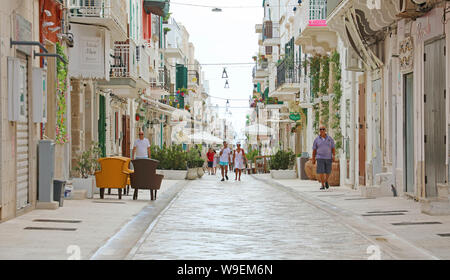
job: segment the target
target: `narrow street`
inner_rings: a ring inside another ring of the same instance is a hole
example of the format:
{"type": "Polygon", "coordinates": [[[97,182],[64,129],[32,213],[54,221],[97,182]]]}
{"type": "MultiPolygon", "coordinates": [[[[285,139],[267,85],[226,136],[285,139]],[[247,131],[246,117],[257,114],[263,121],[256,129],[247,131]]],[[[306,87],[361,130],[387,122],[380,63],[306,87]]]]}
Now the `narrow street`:
{"type": "Polygon", "coordinates": [[[280,191],[247,175],[243,175],[241,182],[234,182],[234,173],[230,173],[228,182],[220,182],[219,177],[205,175],[202,180],[196,180],[187,185],[169,207],[158,218],[128,257],[135,260],[150,259],[367,259],[367,249],[371,244],[365,239],[343,225],[338,223],[326,213],[307,203],[295,198],[287,192],[280,191]]]}

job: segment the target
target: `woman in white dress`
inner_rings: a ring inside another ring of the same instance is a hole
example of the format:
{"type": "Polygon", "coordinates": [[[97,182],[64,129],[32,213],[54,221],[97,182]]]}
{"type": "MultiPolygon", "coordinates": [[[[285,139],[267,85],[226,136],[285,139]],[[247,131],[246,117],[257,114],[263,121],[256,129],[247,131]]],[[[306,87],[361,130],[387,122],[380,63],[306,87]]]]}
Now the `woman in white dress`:
{"type": "Polygon", "coordinates": [[[233,152],[233,159],[236,177],[235,180],[237,180],[242,181],[240,180],[242,169],[245,169],[244,158],[246,163],[247,161],[247,159],[245,153],[243,149],[241,149],[241,145],[238,141],[237,146],[237,150],[236,148],[233,152]]]}

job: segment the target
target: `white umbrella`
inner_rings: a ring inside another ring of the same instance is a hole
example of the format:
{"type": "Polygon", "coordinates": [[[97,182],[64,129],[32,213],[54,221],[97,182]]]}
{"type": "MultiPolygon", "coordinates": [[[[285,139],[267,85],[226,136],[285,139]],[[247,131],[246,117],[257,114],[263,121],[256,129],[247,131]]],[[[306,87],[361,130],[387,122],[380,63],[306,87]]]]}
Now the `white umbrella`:
{"type": "Polygon", "coordinates": [[[246,127],[244,130],[244,132],[252,135],[268,135],[275,134],[275,131],[271,128],[261,124],[256,124],[246,127]]]}
{"type": "Polygon", "coordinates": [[[203,142],[212,144],[213,143],[222,143],[223,141],[223,140],[208,133],[203,131],[204,132],[195,132],[189,136],[189,140],[190,139],[197,143],[201,143],[203,142]]]}
{"type": "Polygon", "coordinates": [[[218,144],[222,144],[224,140],[220,138],[213,135],[209,135],[209,139],[211,140],[211,143],[218,144]]]}

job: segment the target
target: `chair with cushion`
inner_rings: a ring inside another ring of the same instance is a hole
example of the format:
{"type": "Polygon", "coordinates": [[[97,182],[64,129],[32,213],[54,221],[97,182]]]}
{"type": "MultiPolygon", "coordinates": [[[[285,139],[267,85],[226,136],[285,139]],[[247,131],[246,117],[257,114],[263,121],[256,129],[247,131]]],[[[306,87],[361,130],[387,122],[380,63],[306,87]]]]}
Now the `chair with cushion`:
{"type": "Polygon", "coordinates": [[[100,188],[100,198],[103,199],[105,190],[107,187],[108,189],[113,188],[118,189],[119,199],[123,198],[122,197],[122,190],[126,187],[127,183],[127,179],[134,171],[129,169],[129,165],[131,160],[130,158],[122,157],[110,157],[97,160],[100,164],[102,170],[95,172],[96,182],[97,187],[100,188]]]}
{"type": "Polygon", "coordinates": [[[139,189],[145,189],[150,190],[151,196],[151,200],[155,200],[156,196],[157,190],[159,190],[164,176],[162,175],[156,174],[156,169],[159,163],[159,161],[151,159],[137,159],[132,161],[134,169],[134,173],[130,175],[131,186],[134,190],[133,200],[137,200],[138,194],[139,189]]]}

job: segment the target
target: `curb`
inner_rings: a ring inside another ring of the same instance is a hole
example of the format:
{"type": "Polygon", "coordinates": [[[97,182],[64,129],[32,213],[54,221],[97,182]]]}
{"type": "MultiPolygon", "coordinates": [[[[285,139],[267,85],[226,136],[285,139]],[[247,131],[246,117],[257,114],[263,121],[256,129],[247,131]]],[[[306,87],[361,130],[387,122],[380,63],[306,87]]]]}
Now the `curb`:
{"type": "Polygon", "coordinates": [[[105,244],[98,249],[96,251],[89,259],[92,260],[119,260],[128,258],[131,253],[130,252],[134,250],[137,244],[140,246],[139,242],[141,242],[142,237],[147,231],[149,227],[157,221],[160,214],[171,206],[173,202],[178,196],[179,194],[190,181],[185,180],[184,182],[175,184],[172,189],[167,191],[165,195],[150,205],[145,207],[130,221],[125,224],[119,231],[109,238],[105,244]]]}
{"type": "Polygon", "coordinates": [[[325,212],[336,219],[340,223],[344,225],[374,245],[379,246],[382,253],[387,255],[394,259],[399,259],[406,260],[411,259],[438,260],[440,259],[426,250],[418,247],[405,240],[393,233],[376,225],[370,223],[362,217],[342,208],[327,202],[309,196],[290,187],[281,184],[271,179],[259,178],[251,175],[254,179],[265,183],[271,186],[285,191],[311,205],[325,212]]]}

